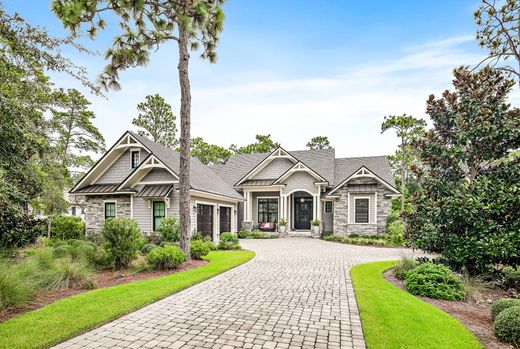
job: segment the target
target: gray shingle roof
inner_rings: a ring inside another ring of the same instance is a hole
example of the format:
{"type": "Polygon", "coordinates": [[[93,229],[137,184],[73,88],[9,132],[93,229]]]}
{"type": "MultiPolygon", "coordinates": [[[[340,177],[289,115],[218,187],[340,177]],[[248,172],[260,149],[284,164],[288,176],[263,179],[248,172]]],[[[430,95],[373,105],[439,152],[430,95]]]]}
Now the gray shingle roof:
{"type": "MultiPolygon", "coordinates": [[[[348,158],[335,158],[335,149],[323,150],[307,150],[289,151],[289,153],[326,179],[331,186],[335,186],[350,176],[359,169],[364,166],[392,186],[395,187],[395,182],[387,156],[356,157],[348,158]]],[[[271,153],[256,153],[254,154],[236,154],[231,156],[225,164],[212,166],[211,168],[230,185],[234,185],[271,153]]]]}
{"type": "MultiPolygon", "coordinates": [[[[194,189],[242,200],[245,198],[233,189],[232,185],[227,183],[207,166],[203,164],[197,159],[192,157],[190,164],[190,186],[194,189]]],[[[180,157],[179,153],[158,143],[152,141],[145,137],[139,136],[137,133],[129,132],[134,137],[146,147],[161,161],[175,173],[179,174],[180,157]]]]}

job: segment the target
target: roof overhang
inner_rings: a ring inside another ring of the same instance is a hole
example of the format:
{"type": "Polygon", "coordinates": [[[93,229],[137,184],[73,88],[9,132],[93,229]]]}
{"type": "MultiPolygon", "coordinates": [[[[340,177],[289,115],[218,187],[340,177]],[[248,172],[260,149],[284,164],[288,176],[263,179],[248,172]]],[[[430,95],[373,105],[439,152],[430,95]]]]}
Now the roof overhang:
{"type": "Polygon", "coordinates": [[[230,202],[236,203],[240,201],[245,201],[245,199],[243,199],[235,198],[223,195],[195,189],[191,189],[190,191],[190,195],[191,195],[208,199],[230,202]]]}
{"type": "Polygon", "coordinates": [[[379,182],[388,189],[394,194],[402,195],[395,187],[394,187],[380,177],[374,174],[374,173],[364,166],[360,168],[336,186],[326,195],[329,196],[335,192],[349,181],[353,179],[360,178],[373,178],[379,182]]]}

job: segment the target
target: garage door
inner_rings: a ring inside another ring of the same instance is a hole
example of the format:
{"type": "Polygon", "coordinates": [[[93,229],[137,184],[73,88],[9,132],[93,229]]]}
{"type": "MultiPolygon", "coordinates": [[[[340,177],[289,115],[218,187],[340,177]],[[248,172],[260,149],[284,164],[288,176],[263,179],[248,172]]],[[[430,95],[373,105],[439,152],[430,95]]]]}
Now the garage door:
{"type": "Polygon", "coordinates": [[[231,208],[229,207],[222,207],[222,206],[219,208],[220,212],[220,233],[225,232],[231,232],[231,208]]]}
{"type": "Polygon", "coordinates": [[[197,206],[197,231],[202,233],[204,236],[208,236],[212,239],[213,231],[213,206],[209,205],[199,204],[197,206]]]}

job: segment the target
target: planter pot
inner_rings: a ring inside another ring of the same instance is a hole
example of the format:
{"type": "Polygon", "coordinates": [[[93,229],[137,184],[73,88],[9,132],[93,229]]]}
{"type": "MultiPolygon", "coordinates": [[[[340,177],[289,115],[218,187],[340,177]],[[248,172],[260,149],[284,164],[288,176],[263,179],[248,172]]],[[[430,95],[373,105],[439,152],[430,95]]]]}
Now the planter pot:
{"type": "Polygon", "coordinates": [[[287,226],[284,226],[280,225],[279,228],[279,232],[283,234],[286,233],[287,229],[287,226]]]}
{"type": "Polygon", "coordinates": [[[314,225],[310,228],[312,228],[312,235],[315,237],[319,237],[320,233],[320,226],[314,226],[314,225]]]}

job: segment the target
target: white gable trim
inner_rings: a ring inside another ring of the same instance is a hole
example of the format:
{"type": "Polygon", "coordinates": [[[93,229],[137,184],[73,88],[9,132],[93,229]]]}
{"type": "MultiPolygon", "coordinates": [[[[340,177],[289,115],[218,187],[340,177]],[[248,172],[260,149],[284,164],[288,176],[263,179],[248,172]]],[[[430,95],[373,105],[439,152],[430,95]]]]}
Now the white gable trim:
{"type": "Polygon", "coordinates": [[[132,188],[153,169],[158,168],[164,169],[174,176],[175,180],[178,181],[179,179],[178,175],[171,170],[154,155],[150,154],[127,178],[119,185],[118,190],[124,187],[128,184],[132,188]]]}
{"type": "Polygon", "coordinates": [[[121,137],[101,158],[87,173],[70,191],[71,193],[85,185],[94,184],[119,157],[123,155],[128,148],[142,148],[151,153],[149,149],[148,149],[136,139],[127,131],[121,137]]]}
{"type": "Polygon", "coordinates": [[[376,180],[382,184],[384,186],[393,192],[400,195],[401,194],[398,190],[376,175],[367,168],[363,166],[335,187],[328,194],[327,192],[327,196],[331,195],[346,183],[351,180],[353,179],[360,178],[372,178],[376,180]]]}
{"type": "Polygon", "coordinates": [[[238,186],[248,179],[250,179],[256,175],[272,161],[279,158],[286,158],[296,163],[300,160],[297,159],[287,151],[280,147],[279,147],[257,165],[235,184],[235,186],[238,186]]]}
{"type": "Polygon", "coordinates": [[[272,184],[276,184],[286,179],[296,172],[306,172],[308,173],[316,179],[322,181],[326,183],[328,183],[325,179],[313,170],[311,169],[300,161],[297,162],[297,163],[283,174],[276,180],[272,184]]]}

